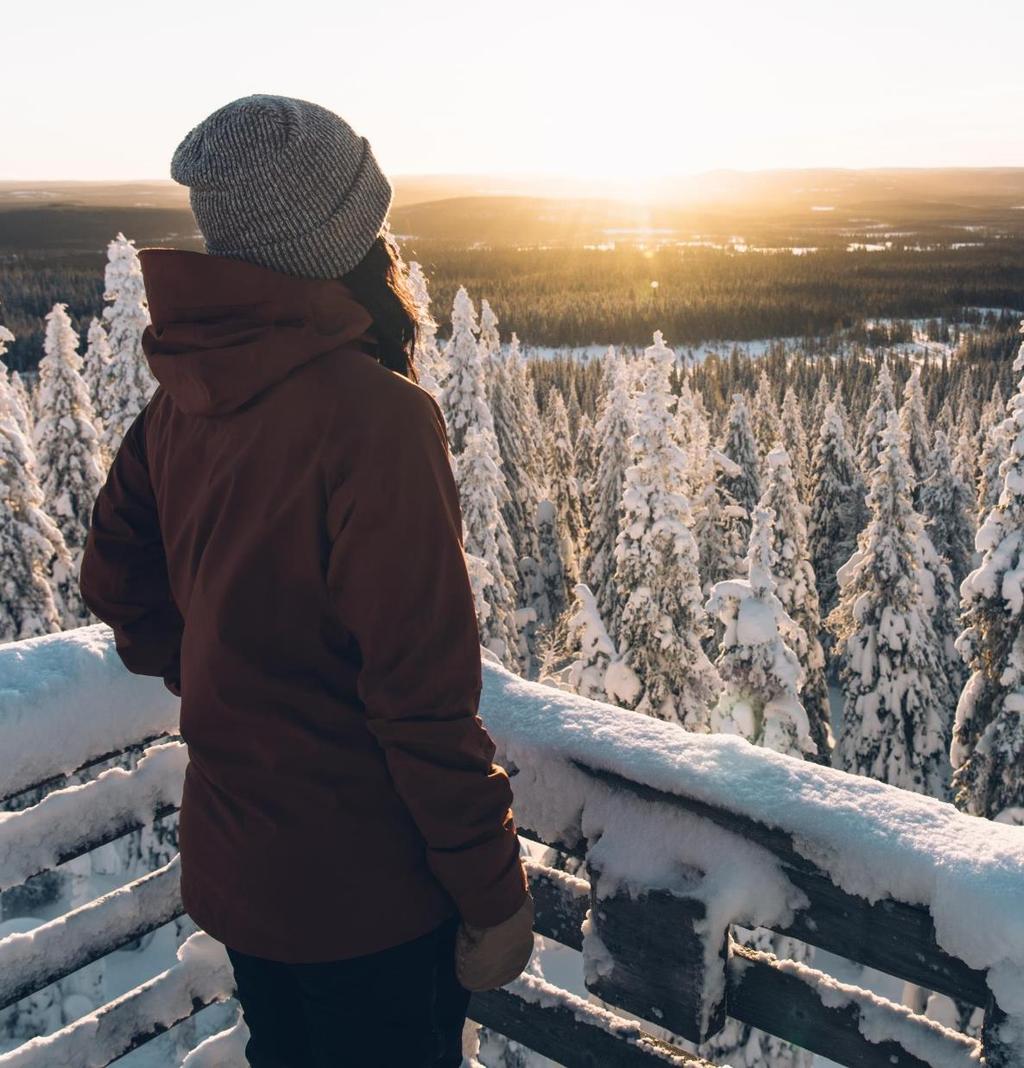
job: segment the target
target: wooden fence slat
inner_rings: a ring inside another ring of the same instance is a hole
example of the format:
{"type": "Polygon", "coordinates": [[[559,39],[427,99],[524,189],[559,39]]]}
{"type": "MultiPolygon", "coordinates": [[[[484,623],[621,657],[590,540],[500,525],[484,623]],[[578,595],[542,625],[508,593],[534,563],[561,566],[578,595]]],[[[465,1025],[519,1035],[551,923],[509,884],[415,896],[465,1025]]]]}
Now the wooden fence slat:
{"type": "Polygon", "coordinates": [[[26,933],[13,933],[0,941],[0,1010],[99,959],[183,914],[180,892],[180,860],[176,855],[167,865],[74,910],[64,914],[26,933]]]}
{"type": "Polygon", "coordinates": [[[826,874],[797,852],[789,835],[751,820],[682,796],[662,792],[611,773],[578,765],[580,769],[619,790],[649,801],[673,805],[708,820],[770,851],[782,862],[787,879],[807,895],[811,905],[797,914],[792,925],[772,927],[777,933],[790,936],[894,976],[979,1007],[986,1007],[989,993],[984,974],[946,953],[937,943],[933,921],[927,909],[890,900],[874,903],[847,893],[834,886],[826,874]]]}
{"type": "Polygon", "coordinates": [[[151,747],[133,770],[111,768],[90,782],[50,793],[35,805],[0,817],[0,891],[20,885],[34,876],[84,854],[173,812],[179,807],[187,753],[184,744],[173,742],[151,747]]]}
{"type": "Polygon", "coordinates": [[[531,858],[525,858],[525,866],[535,904],[535,930],[540,934],[570,948],[582,950],[583,941],[582,928],[590,902],[590,886],[587,881],[543,865],[531,858]]]}
{"type": "MultiPolygon", "coordinates": [[[[727,971],[727,1003],[730,1016],[850,1068],[932,1068],[932,1060],[919,1058],[895,1041],[872,1042],[860,1031],[858,1007],[855,1003],[832,1006],[823,1003],[817,989],[797,975],[785,970],[771,956],[734,944],[727,971]]],[[[935,1026],[921,1016],[907,1022],[904,1013],[895,1005],[890,1013],[893,1027],[901,1024],[916,1032],[922,1041],[934,1037],[934,1047],[942,1052],[942,1065],[962,1064],[962,1068],[977,1068],[978,1043],[964,1036],[955,1041],[935,1032],[935,1026]]]]}
{"type": "Polygon", "coordinates": [[[226,953],[207,935],[199,933],[187,940],[179,950],[179,962],[170,968],[92,1013],[49,1035],[33,1039],[0,1057],[0,1068],[94,1068],[103,1068],[209,1005],[232,997],[234,992],[233,974],[226,953]]]}
{"type": "Polygon", "coordinates": [[[506,1036],[568,1068],[714,1068],[709,1062],[676,1049],[649,1036],[636,1024],[548,984],[534,980],[528,983],[521,980],[509,987],[472,996],[469,1013],[471,1019],[506,1036]],[[524,988],[532,996],[524,997],[517,991],[524,988]]]}

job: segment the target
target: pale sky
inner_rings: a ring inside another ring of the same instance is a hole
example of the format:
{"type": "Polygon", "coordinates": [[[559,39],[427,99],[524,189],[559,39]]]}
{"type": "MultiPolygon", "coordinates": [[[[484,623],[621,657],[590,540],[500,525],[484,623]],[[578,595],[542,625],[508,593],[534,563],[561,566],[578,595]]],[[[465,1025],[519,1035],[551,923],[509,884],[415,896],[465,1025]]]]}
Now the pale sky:
{"type": "Polygon", "coordinates": [[[166,178],[171,153],[181,137],[210,111],[238,96],[260,91],[303,97],[333,108],[370,139],[385,169],[396,174],[539,174],[626,178],[682,174],[717,168],[1024,165],[1024,67],[1018,52],[1024,33],[1024,0],[705,0],[504,0],[275,0],[178,0],[159,6],[134,0],[6,0],[0,39],[0,178],[166,178]]]}

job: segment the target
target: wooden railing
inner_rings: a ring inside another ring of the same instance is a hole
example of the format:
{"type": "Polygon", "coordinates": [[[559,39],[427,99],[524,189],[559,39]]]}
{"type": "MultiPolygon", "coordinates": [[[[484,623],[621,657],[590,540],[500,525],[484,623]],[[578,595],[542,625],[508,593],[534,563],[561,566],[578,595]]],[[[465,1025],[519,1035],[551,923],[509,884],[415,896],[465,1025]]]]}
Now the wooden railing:
{"type": "MultiPolygon", "coordinates": [[[[811,860],[800,836],[709,798],[689,781],[665,790],[650,769],[634,775],[617,756],[620,742],[599,728],[609,715],[622,715],[631,730],[675,730],[664,724],[638,724],[635,716],[517,679],[487,663],[482,713],[513,776],[523,836],[555,849],[555,867],[527,860],[540,935],[584,953],[589,1000],[528,974],[502,990],[473,997],[472,1019],[566,1066],[709,1065],[693,1053],[731,1018],[856,1068],[918,1068],[953,1065],[1024,1066],[1024,1038],[1006,1023],[982,969],[972,968],[941,945],[932,914],[924,904],[887,897],[873,901],[838,886],[834,875],[811,860]],[[981,1009],[986,1023],[979,1037],[960,1034],[865,991],[835,982],[814,968],[751,950],[734,937],[735,924],[755,926],[759,916],[719,906],[729,894],[719,856],[698,864],[689,849],[668,881],[641,871],[638,882],[624,884],[617,863],[609,814],[621,803],[635,820],[679,822],[698,844],[709,830],[753,849],[798,904],[761,926],[981,1009]],[[553,769],[571,787],[556,805],[543,791],[553,769]],[[582,724],[589,744],[562,744],[582,724]]],[[[0,747],[16,754],[18,737],[26,739],[25,760],[3,762],[0,795],[10,797],[44,781],[53,788],[36,804],[0,815],[0,890],[13,887],[155,821],[173,819],[179,800],[186,751],[175,739],[176,703],[157,683],[128,677],[115,659],[109,634],[100,628],[0,648],[0,747]],[[133,769],[111,768],[84,785],[66,786],[62,777],[132,744],[148,743],[133,769]],[[77,693],[98,717],[104,694],[126,705],[114,709],[116,742],[74,724],[77,693]],[[24,689],[9,687],[10,678],[25,679],[24,689]]],[[[96,1011],[0,1057],[0,1066],[107,1065],[207,1006],[233,997],[232,974],[223,948],[199,932],[183,943],[177,964],[96,1011]]],[[[165,866],[30,931],[0,939],[0,1009],[13,1004],[181,916],[177,857],[165,866]]],[[[188,1066],[245,1064],[238,1024],[185,1059],[188,1066]]],[[[986,857],[1006,871],[1016,880],[1016,856],[986,857]]],[[[802,785],[809,775],[838,776],[799,767],[802,785]]],[[[1020,868],[1019,900],[1024,901],[1024,867],[1020,868]]],[[[690,735],[680,745],[701,744],[690,735]]]]}

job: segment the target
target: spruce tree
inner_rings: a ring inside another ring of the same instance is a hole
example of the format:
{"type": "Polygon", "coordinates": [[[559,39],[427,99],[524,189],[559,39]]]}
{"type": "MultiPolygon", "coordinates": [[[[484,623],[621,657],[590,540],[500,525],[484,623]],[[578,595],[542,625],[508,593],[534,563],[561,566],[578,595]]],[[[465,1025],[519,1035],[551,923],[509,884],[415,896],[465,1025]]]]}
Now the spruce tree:
{"type": "Polygon", "coordinates": [[[829,620],[843,651],[845,694],[843,725],[838,750],[844,769],[937,798],[944,795],[948,781],[948,760],[945,744],[948,695],[942,654],[932,625],[922,578],[924,567],[922,549],[923,523],[912,504],[913,471],[907,458],[907,442],[893,412],[882,438],[879,466],[872,474],[868,499],[870,519],[855,552],[839,573],[841,600],[829,620]]]}
{"type": "Polygon", "coordinates": [[[489,579],[482,589],[482,597],[489,607],[486,611],[477,610],[482,642],[510,668],[517,667],[516,595],[509,567],[512,551],[511,542],[501,509],[507,490],[499,465],[493,434],[471,426],[464,437],[464,448],[455,458],[455,472],[458,485],[465,529],[465,550],[483,560],[489,579]]]}
{"type": "Polygon", "coordinates": [[[589,549],[586,570],[587,583],[595,595],[599,613],[615,634],[612,618],[618,618],[616,589],[614,581],[615,567],[615,546],[620,528],[625,472],[630,463],[631,441],[634,430],[633,402],[630,391],[630,373],[626,360],[609,349],[607,369],[611,376],[611,385],[605,395],[604,405],[595,428],[598,451],[592,491],[593,516],[589,532],[589,549]]]}
{"type": "Polygon", "coordinates": [[[687,459],[687,491],[693,501],[700,497],[714,473],[714,465],[711,456],[711,435],[707,412],[701,395],[693,390],[688,379],[683,379],[676,405],[674,425],[676,440],[687,459]]]}
{"type": "Polygon", "coordinates": [[[528,415],[524,408],[524,389],[515,364],[511,361],[496,366],[492,389],[492,411],[495,433],[502,461],[502,468],[508,488],[508,495],[502,510],[511,538],[516,560],[537,555],[536,509],[543,487],[536,482],[536,466],[530,458],[537,448],[536,441],[529,438],[528,415]]]}
{"type": "Polygon", "coordinates": [[[34,430],[35,420],[34,405],[29,391],[19,373],[15,371],[10,376],[10,386],[11,392],[17,404],[16,419],[25,435],[30,441],[34,430]]]}
{"type": "Polygon", "coordinates": [[[804,671],[802,702],[808,719],[810,736],[815,746],[814,759],[829,764],[833,743],[830,721],[830,705],[824,653],[819,636],[821,628],[820,608],[814,571],[811,563],[806,521],[806,510],[800,499],[795,475],[786,449],[777,449],[768,454],[766,488],[760,507],[771,511],[775,517],[771,527],[773,562],[772,569],[779,601],[794,625],[788,640],[804,671]]]}
{"type": "MultiPolygon", "coordinates": [[[[596,452],[596,442],[593,422],[588,414],[582,413],[580,419],[574,443],[574,459],[584,527],[584,531],[589,531],[593,519],[591,494],[596,452]]],[[[585,548],[586,538],[581,549],[581,561],[585,556],[586,552],[585,548]]]]}
{"type": "Polygon", "coordinates": [[[417,310],[417,335],[413,358],[419,382],[440,405],[442,401],[442,389],[446,375],[445,362],[436,338],[437,325],[430,312],[430,299],[426,277],[420,264],[413,260],[408,266],[407,285],[417,310]]]}
{"type": "Polygon", "coordinates": [[[761,368],[758,374],[758,383],[753,402],[752,425],[759,455],[762,461],[782,440],[782,427],[779,412],[779,405],[767,373],[761,368]]]}
{"type": "Polygon", "coordinates": [[[11,414],[16,404],[7,382],[0,376],[0,561],[0,642],[20,640],[61,630],[64,607],[56,592],[57,586],[65,586],[71,570],[71,561],[59,530],[43,509],[43,494],[36,479],[32,449],[17,421],[11,414]]]}
{"type": "Polygon", "coordinates": [[[724,633],[716,665],[724,686],[710,717],[713,732],[733,733],[777,751],[803,757],[817,752],[800,696],[804,678],[803,669],[789,642],[798,629],[778,598],[772,572],[777,562],[773,546],[774,512],[760,506],[753,512],[751,537],[747,560],[747,577],[717,582],[707,603],[707,610],[723,623],[724,633]]]}
{"type": "Polygon", "coordinates": [[[112,355],[109,339],[106,331],[99,319],[93,317],[90,322],[87,337],[87,348],[82,360],[81,374],[87,389],[94,413],[94,424],[98,430],[102,428],[102,412],[101,408],[103,384],[112,355]]]}
{"type": "Polygon", "coordinates": [[[66,626],[72,627],[88,620],[89,614],[79,593],[77,581],[94,503],[103,482],[103,462],[87,387],[79,372],[81,360],[77,352],[78,338],[73,329],[64,305],[58,303],[46,317],[45,354],[39,366],[39,392],[40,416],[34,430],[34,448],[47,509],[60,529],[71,558],[71,580],[62,592],[66,626]]]}
{"type": "Polygon", "coordinates": [[[868,408],[862,424],[858,460],[860,470],[866,478],[877,468],[881,448],[880,437],[887,427],[889,412],[896,409],[895,395],[892,378],[887,363],[883,362],[875,382],[871,403],[868,408]]]}
{"type": "MultiPolygon", "coordinates": [[[[754,744],[797,757],[818,756],[801,698],[803,670],[791,643],[801,640],[800,627],[790,618],[777,595],[773,573],[778,563],[774,549],[773,512],[760,506],[753,512],[750,544],[746,560],[747,578],[727,580],[714,586],[707,609],[718,617],[723,635],[716,665],[723,680],[723,690],[710,716],[714,732],[738,734],[754,744]]],[[[764,1065],[810,1068],[814,1057],[788,1043],[736,1021],[729,1021],[725,1029],[700,1051],[732,1065],[759,1068],[764,1065]]],[[[810,948],[760,929],[747,934],[736,931],[734,935],[756,950],[802,961],[810,960],[810,948]]]]}
{"type": "Polygon", "coordinates": [[[689,503],[682,491],[686,477],[686,459],[673,439],[670,374],[675,359],[657,331],[653,345],[646,350],[643,386],[636,403],[636,432],[632,440],[633,463],[626,471],[623,498],[623,519],[615,551],[617,604],[623,605],[616,632],[623,663],[635,675],[641,688],[637,709],[695,730],[708,729],[708,708],[721,684],[700,643],[708,627],[699,583],[697,546],[692,533],[689,503]]]}
{"type": "Polygon", "coordinates": [[[462,451],[468,431],[473,428],[493,434],[494,427],[492,415],[488,401],[483,363],[476,336],[477,332],[475,310],[464,287],[460,287],[455,296],[452,311],[452,333],[445,350],[445,360],[448,372],[442,395],[442,408],[445,413],[452,453],[456,455],[462,451]]]}
{"type": "MultiPolygon", "coordinates": [[[[532,618],[543,641],[550,643],[553,629],[569,605],[567,571],[564,556],[565,548],[555,503],[544,497],[538,503],[535,521],[538,545],[535,566],[528,566],[524,575],[524,583],[532,618]]],[[[529,558],[525,558],[528,565],[534,562],[529,558]]]]}
{"type": "MultiPolygon", "coordinates": [[[[727,420],[725,437],[722,446],[722,451],[739,469],[739,474],[726,476],[724,480],[725,487],[736,502],[750,515],[761,497],[761,489],[758,452],[752,429],[750,415],[746,400],[743,395],[736,393],[733,397],[727,420]]],[[[749,538],[749,520],[744,527],[744,542],[749,538]]]]}
{"type": "MultiPolygon", "coordinates": [[[[1024,824],[1024,582],[1024,380],[1022,376],[999,432],[1008,445],[999,494],[977,536],[977,548],[983,555],[979,566],[969,574],[962,587],[965,629],[958,640],[958,648],[972,673],[958,703],[951,757],[955,771],[953,781],[956,803],[969,813],[1020,825],[1024,824]]],[[[1024,345],[1013,364],[1017,373],[1024,372],[1024,345]]]]}
{"type": "Polygon", "coordinates": [[[480,326],[478,342],[485,376],[488,381],[500,356],[500,335],[498,329],[499,322],[487,299],[481,299],[480,326]]]}
{"type": "Polygon", "coordinates": [[[142,334],[150,322],[142,273],[134,243],[120,234],[109,244],[104,299],[109,302],[103,313],[111,353],[100,388],[100,421],[103,427],[101,445],[106,455],[112,457],[116,452],[125,434],[156,388],[156,383],[149,369],[142,347],[142,334]]]}
{"type": "Polygon", "coordinates": [[[14,419],[23,435],[31,440],[31,431],[34,421],[29,412],[29,403],[19,376],[9,375],[8,368],[4,360],[8,344],[15,340],[14,334],[0,323],[0,401],[5,407],[0,410],[0,418],[9,417],[14,419]]]}
{"type": "Polygon", "coordinates": [[[823,616],[827,616],[835,606],[838,595],[837,572],[854,552],[860,527],[858,520],[863,503],[858,499],[864,490],[845,432],[840,414],[832,401],[826,405],[823,422],[813,453],[811,471],[811,498],[813,502],[808,532],[811,553],[823,616]]]}
{"type": "Polygon", "coordinates": [[[970,570],[974,549],[974,526],[971,518],[974,508],[974,494],[960,476],[958,464],[954,462],[945,432],[935,431],[929,474],[920,491],[921,510],[926,520],[928,531],[936,551],[949,565],[953,582],[957,588],[970,570]]]}
{"type": "Polygon", "coordinates": [[[798,491],[802,500],[807,493],[810,473],[810,453],[802,408],[794,390],[791,386],[786,391],[782,406],[781,429],[781,443],[788,455],[798,491]]]}
{"type": "Polygon", "coordinates": [[[905,441],[913,478],[913,499],[915,507],[919,507],[921,490],[930,470],[931,436],[924,393],[921,381],[921,367],[916,365],[904,388],[904,403],[900,410],[900,425],[905,441]]]}
{"type": "Polygon", "coordinates": [[[572,590],[579,578],[579,555],[584,536],[583,518],[576,476],[574,450],[570,434],[567,411],[561,392],[553,386],[548,395],[544,416],[544,449],[546,460],[548,494],[556,509],[556,520],[561,548],[561,556],[566,584],[564,604],[570,603],[572,590]]]}
{"type": "Polygon", "coordinates": [[[980,523],[984,521],[998,503],[1002,485],[1001,469],[1010,452],[1011,440],[1007,428],[1008,424],[1006,420],[1000,420],[989,424],[985,430],[985,437],[978,460],[979,474],[977,486],[976,513],[980,523]]]}
{"type": "Polygon", "coordinates": [[[593,593],[586,584],[580,583],[574,588],[575,602],[572,615],[569,620],[570,645],[576,652],[576,658],[570,667],[568,682],[574,691],[593,700],[604,701],[609,700],[606,683],[609,666],[618,658],[617,652],[598,611],[593,593]]]}

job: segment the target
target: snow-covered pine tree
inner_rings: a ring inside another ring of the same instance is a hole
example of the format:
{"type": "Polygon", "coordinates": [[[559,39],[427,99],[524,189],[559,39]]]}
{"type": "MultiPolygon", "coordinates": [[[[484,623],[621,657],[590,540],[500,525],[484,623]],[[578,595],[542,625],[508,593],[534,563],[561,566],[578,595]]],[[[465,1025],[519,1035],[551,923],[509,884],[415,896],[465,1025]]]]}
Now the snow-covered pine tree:
{"type": "Polygon", "coordinates": [[[1012,440],[1008,430],[1007,420],[1000,420],[989,424],[984,430],[985,437],[978,460],[979,474],[977,485],[976,511],[979,523],[983,523],[992,510],[998,504],[1003,482],[1001,474],[1002,465],[1009,455],[1012,440]]]}
{"type": "Polygon", "coordinates": [[[16,418],[26,437],[31,440],[35,422],[35,414],[33,401],[30,393],[19,373],[15,371],[10,374],[10,390],[19,408],[16,418]]]}
{"type": "Polygon", "coordinates": [[[844,769],[937,798],[945,795],[950,777],[946,742],[949,694],[944,674],[944,658],[931,623],[927,592],[923,587],[923,522],[912,506],[912,475],[905,436],[894,411],[883,434],[879,465],[872,474],[868,499],[870,519],[856,550],[839,572],[841,598],[829,621],[843,652],[845,692],[843,723],[838,750],[844,769]]]}
{"type": "Polygon", "coordinates": [[[880,437],[887,427],[889,412],[896,409],[895,393],[891,374],[887,363],[883,361],[875,381],[871,402],[866,412],[861,428],[860,445],[858,455],[859,468],[865,479],[877,468],[881,446],[880,437]]]}
{"type": "Polygon", "coordinates": [[[452,453],[456,455],[462,451],[468,431],[473,428],[493,434],[494,428],[491,410],[488,402],[484,366],[478,341],[475,310],[465,288],[460,286],[454,299],[452,313],[452,333],[445,350],[445,361],[449,370],[442,396],[442,408],[445,413],[452,453]]]}
{"type": "Polygon", "coordinates": [[[707,603],[707,610],[723,623],[724,632],[716,665],[724,686],[710,717],[713,732],[738,734],[757,744],[781,752],[803,757],[817,752],[800,696],[805,674],[798,658],[788,642],[798,628],[779,600],[772,572],[777,562],[773,546],[774,512],[760,506],[753,511],[751,539],[747,559],[747,577],[728,580],[716,584],[707,603]]]}
{"type": "Polygon", "coordinates": [[[17,374],[10,375],[4,359],[8,345],[15,340],[14,334],[0,323],[0,400],[6,406],[6,410],[0,410],[0,419],[6,416],[14,419],[23,435],[30,440],[32,427],[34,422],[30,409],[31,405],[20,378],[17,374]]]}
{"type": "Polygon", "coordinates": [[[548,494],[556,509],[556,520],[561,550],[561,556],[566,585],[564,602],[567,606],[571,601],[572,590],[579,578],[579,556],[584,537],[584,528],[581,504],[575,469],[575,457],[566,408],[561,392],[553,386],[548,394],[544,415],[544,449],[546,461],[548,494]]]}
{"type": "Polygon", "coordinates": [[[595,429],[598,450],[592,492],[592,520],[589,531],[586,573],[587,583],[595,595],[599,613],[608,625],[621,614],[621,607],[617,612],[617,595],[614,581],[615,567],[615,545],[620,527],[625,472],[630,463],[631,441],[634,430],[633,403],[630,390],[631,376],[627,361],[610,349],[607,357],[606,374],[612,377],[595,429]]]}
{"type": "Polygon", "coordinates": [[[788,454],[800,497],[804,499],[807,493],[810,470],[810,454],[802,407],[793,388],[789,387],[786,391],[783,402],[781,421],[781,444],[788,454]]]}
{"type": "Polygon", "coordinates": [[[102,429],[102,415],[103,385],[112,353],[106,329],[98,318],[92,317],[87,334],[87,346],[82,361],[81,375],[86,385],[94,413],[94,424],[98,430],[102,429]]]}
{"type": "Polygon", "coordinates": [[[478,341],[485,377],[489,384],[493,369],[500,357],[500,336],[498,328],[499,322],[487,299],[481,299],[480,324],[478,341]]]}
{"type": "Polygon", "coordinates": [[[111,354],[100,389],[100,420],[103,427],[101,445],[108,458],[115,454],[127,430],[157,387],[142,349],[142,335],[150,321],[143,277],[134,243],[119,233],[108,247],[108,263],[106,268],[104,298],[108,303],[103,313],[111,354]]]}
{"type": "Polygon", "coordinates": [[[675,439],[687,457],[688,465],[687,491],[693,495],[698,494],[711,476],[710,466],[707,459],[710,448],[711,435],[707,411],[700,393],[694,391],[688,378],[684,377],[676,403],[674,422],[675,439]]]}
{"type": "Polygon", "coordinates": [[[707,465],[710,475],[706,478],[704,490],[695,503],[694,535],[698,545],[699,561],[699,573],[705,595],[709,595],[714,583],[742,574],[745,561],[749,522],[749,512],[735,501],[726,485],[727,481],[738,476],[739,467],[718,450],[711,448],[707,454],[707,465]]]}
{"type": "MultiPolygon", "coordinates": [[[[724,686],[711,715],[713,732],[738,734],[754,743],[798,758],[818,755],[800,696],[804,672],[791,643],[802,639],[801,628],[790,618],[776,593],[773,571],[778,564],[773,546],[773,512],[760,506],[753,511],[750,543],[745,568],[748,577],[717,583],[706,606],[719,620],[722,637],[717,664],[724,686]]],[[[768,1064],[776,1068],[810,1068],[814,1056],[780,1039],[731,1020],[723,1031],[700,1051],[739,1068],[759,1068],[768,1064]]],[[[747,935],[735,931],[734,935],[756,950],[803,961],[811,958],[808,948],[760,929],[747,935]]]]}
{"type": "Polygon", "coordinates": [[[971,509],[972,521],[976,514],[978,463],[979,458],[976,435],[968,428],[962,428],[956,436],[954,460],[954,465],[959,477],[972,493],[972,505],[971,509]]]}
{"type": "Polygon", "coordinates": [[[863,492],[863,485],[845,433],[841,416],[834,403],[829,401],[813,453],[811,469],[811,499],[814,503],[810,516],[808,536],[823,618],[827,616],[835,606],[838,596],[837,573],[855,551],[859,529],[858,519],[863,505],[859,498],[863,492]]]}
{"type": "Polygon", "coordinates": [[[801,698],[808,719],[810,736],[815,746],[814,759],[829,764],[833,743],[830,722],[830,706],[824,654],[819,636],[821,628],[820,609],[814,572],[811,562],[806,524],[806,510],[800,499],[795,473],[786,450],[777,448],[768,454],[766,488],[759,507],[772,511],[775,517],[771,527],[774,561],[771,569],[776,582],[776,596],[795,625],[787,640],[805,671],[801,698]]]}
{"type": "MultiPolygon", "coordinates": [[[[581,413],[574,444],[574,455],[577,484],[579,490],[584,531],[589,531],[592,520],[592,482],[594,475],[595,459],[597,447],[593,422],[588,413],[581,413]]],[[[581,569],[586,550],[586,537],[581,547],[581,569]]]]}
{"type": "Polygon", "coordinates": [[[441,405],[442,399],[442,389],[446,374],[445,362],[436,338],[437,325],[430,312],[430,299],[426,277],[420,264],[414,260],[408,264],[407,285],[418,311],[418,324],[417,337],[413,358],[414,365],[417,371],[419,384],[441,405]]]}
{"type": "Polygon", "coordinates": [[[689,503],[683,492],[686,478],[686,458],[673,439],[670,374],[676,358],[656,331],[653,345],[646,350],[643,388],[636,401],[636,432],[631,442],[633,461],[625,473],[622,526],[615,547],[617,605],[623,606],[616,631],[623,664],[634,673],[642,689],[637,709],[695,730],[708,730],[708,708],[717,694],[721,682],[700,644],[708,628],[699,581],[697,546],[692,533],[689,503]]]}
{"type": "Polygon", "coordinates": [[[33,444],[47,511],[57,523],[71,557],[71,580],[60,592],[65,614],[65,626],[73,627],[89,620],[89,613],[79,593],[77,579],[95,500],[103,481],[103,461],[87,387],[79,372],[81,361],[77,351],[78,339],[63,304],[56,304],[47,316],[43,358],[39,365],[39,418],[35,426],[33,444]]]}
{"type": "Polygon", "coordinates": [[[66,585],[71,569],[71,561],[59,529],[43,510],[43,494],[36,479],[34,458],[30,444],[13,413],[18,404],[7,382],[0,375],[0,561],[0,642],[19,640],[61,630],[64,607],[56,593],[57,587],[66,585]]]}
{"type": "Polygon", "coordinates": [[[568,622],[570,646],[576,653],[576,658],[570,667],[568,681],[571,688],[585,697],[600,701],[609,700],[605,684],[609,666],[618,659],[617,652],[598,611],[593,593],[586,584],[580,583],[574,587],[575,605],[568,622]]]}
{"type": "MultiPolygon", "coordinates": [[[[982,554],[981,564],[969,574],[962,587],[964,630],[956,644],[971,672],[957,707],[951,758],[955,770],[953,782],[956,803],[969,813],[1024,826],[1024,591],[1022,559],[1024,552],[1024,380],[1022,376],[999,431],[1007,444],[1000,494],[978,533],[976,546],[982,554]]],[[[1013,365],[1016,373],[1024,373],[1024,344],[1013,365]]]]}
{"type": "MultiPolygon", "coordinates": [[[[721,450],[739,469],[739,474],[724,476],[724,485],[736,502],[750,515],[761,497],[761,488],[758,451],[752,428],[749,409],[745,397],[738,393],[733,395],[727,418],[725,435],[721,450]]],[[[744,526],[744,544],[749,539],[749,520],[744,526]]]]}
{"type": "Polygon", "coordinates": [[[917,364],[904,388],[904,402],[900,410],[900,423],[905,441],[914,481],[913,486],[913,501],[916,508],[920,508],[920,495],[922,486],[930,470],[931,436],[924,393],[921,381],[921,366],[917,364]]]}
{"type": "Polygon", "coordinates": [[[568,607],[566,570],[563,558],[563,540],[561,536],[556,505],[545,497],[538,502],[535,520],[538,546],[535,564],[531,558],[524,558],[525,567],[521,568],[525,592],[534,622],[542,640],[549,642],[553,627],[568,607]]]}
{"type": "Polygon", "coordinates": [[[974,494],[960,476],[958,464],[954,462],[946,434],[938,429],[934,435],[929,475],[920,490],[920,504],[935,551],[949,564],[953,582],[957,588],[971,569],[974,547],[974,527],[972,519],[974,508],[974,494]]]}
{"type": "Polygon", "coordinates": [[[782,430],[779,412],[779,406],[774,394],[774,390],[766,372],[762,367],[758,374],[758,385],[754,396],[751,417],[752,426],[759,456],[763,461],[770,451],[781,443],[782,430]]]}
{"type": "MultiPolygon", "coordinates": [[[[518,337],[514,332],[510,339],[505,363],[515,387],[517,395],[517,405],[522,414],[522,431],[527,442],[539,443],[542,439],[543,429],[533,380],[525,359],[522,355],[518,337]]],[[[527,469],[533,482],[539,489],[543,489],[545,482],[544,455],[542,450],[536,446],[526,452],[527,469]]]]}
{"type": "Polygon", "coordinates": [[[488,612],[478,611],[482,642],[510,668],[517,667],[516,595],[509,568],[513,550],[501,508],[507,489],[499,464],[493,433],[470,427],[464,437],[464,448],[454,459],[465,530],[465,551],[481,558],[489,575],[489,581],[482,587],[482,596],[489,606],[488,612]]]}
{"type": "Polygon", "coordinates": [[[525,393],[515,365],[511,362],[497,364],[493,374],[491,394],[492,413],[496,437],[502,461],[502,469],[508,489],[508,496],[502,508],[517,560],[537,555],[536,511],[542,488],[535,480],[535,465],[531,456],[537,449],[537,442],[528,437],[528,416],[524,408],[525,393]]]}

